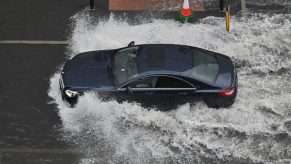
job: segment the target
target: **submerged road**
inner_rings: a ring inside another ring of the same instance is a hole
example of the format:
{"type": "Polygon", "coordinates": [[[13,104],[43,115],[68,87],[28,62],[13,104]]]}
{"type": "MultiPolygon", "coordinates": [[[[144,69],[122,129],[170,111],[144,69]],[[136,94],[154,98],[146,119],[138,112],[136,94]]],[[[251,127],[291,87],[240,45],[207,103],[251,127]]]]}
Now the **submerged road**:
{"type": "MultiPolygon", "coordinates": [[[[60,65],[66,61],[67,39],[71,29],[70,23],[71,23],[70,17],[77,12],[89,7],[89,1],[83,0],[9,0],[0,2],[0,107],[0,164],[13,163],[31,164],[36,163],[78,163],[78,156],[81,153],[74,149],[75,145],[62,140],[61,121],[56,110],[56,106],[48,96],[47,93],[50,78],[60,65]]],[[[104,15],[108,14],[106,0],[95,2],[96,8],[93,14],[100,15],[104,15]]]]}

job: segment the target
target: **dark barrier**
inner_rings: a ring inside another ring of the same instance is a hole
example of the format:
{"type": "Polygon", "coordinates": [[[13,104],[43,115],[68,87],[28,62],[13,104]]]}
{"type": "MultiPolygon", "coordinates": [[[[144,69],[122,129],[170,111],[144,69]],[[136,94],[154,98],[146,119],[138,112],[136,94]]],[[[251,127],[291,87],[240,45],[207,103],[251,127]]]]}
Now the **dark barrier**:
{"type": "Polygon", "coordinates": [[[220,11],[223,11],[224,9],[224,0],[220,0],[220,11]]]}
{"type": "Polygon", "coordinates": [[[94,0],[90,0],[90,8],[92,11],[95,7],[94,2],[94,0]]]}

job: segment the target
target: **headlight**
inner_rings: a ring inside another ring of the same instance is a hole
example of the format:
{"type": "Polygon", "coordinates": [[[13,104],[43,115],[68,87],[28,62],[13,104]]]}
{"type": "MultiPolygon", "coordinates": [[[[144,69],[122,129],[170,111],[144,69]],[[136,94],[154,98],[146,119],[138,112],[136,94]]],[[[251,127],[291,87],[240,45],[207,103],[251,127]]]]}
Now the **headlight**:
{"type": "Polygon", "coordinates": [[[69,97],[71,98],[74,97],[78,96],[80,94],[78,92],[69,90],[65,90],[65,94],[69,97]]]}

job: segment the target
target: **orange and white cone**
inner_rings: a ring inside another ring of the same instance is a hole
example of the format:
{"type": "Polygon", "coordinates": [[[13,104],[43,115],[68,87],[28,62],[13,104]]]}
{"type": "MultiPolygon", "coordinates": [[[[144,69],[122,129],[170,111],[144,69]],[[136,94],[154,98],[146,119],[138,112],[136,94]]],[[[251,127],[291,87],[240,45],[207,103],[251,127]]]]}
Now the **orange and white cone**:
{"type": "Polygon", "coordinates": [[[179,17],[180,21],[184,23],[188,21],[188,19],[192,16],[192,12],[190,8],[189,1],[190,0],[184,0],[183,7],[179,12],[179,17]]]}

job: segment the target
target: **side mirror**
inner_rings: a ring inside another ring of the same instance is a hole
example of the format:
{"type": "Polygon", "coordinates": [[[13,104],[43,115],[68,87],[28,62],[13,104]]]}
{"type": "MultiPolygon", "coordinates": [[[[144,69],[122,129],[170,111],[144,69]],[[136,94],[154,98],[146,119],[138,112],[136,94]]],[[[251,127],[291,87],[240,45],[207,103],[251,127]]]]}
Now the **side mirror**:
{"type": "Polygon", "coordinates": [[[128,46],[129,47],[131,47],[135,45],[135,42],[133,41],[129,43],[128,46]]]}

